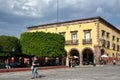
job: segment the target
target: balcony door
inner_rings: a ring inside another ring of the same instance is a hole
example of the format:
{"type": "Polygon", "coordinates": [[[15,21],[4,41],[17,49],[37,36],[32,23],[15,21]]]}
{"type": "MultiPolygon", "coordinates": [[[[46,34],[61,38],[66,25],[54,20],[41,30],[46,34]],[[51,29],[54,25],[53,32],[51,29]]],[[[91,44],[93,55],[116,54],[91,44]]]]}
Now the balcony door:
{"type": "Polygon", "coordinates": [[[78,32],[74,31],[72,32],[71,33],[71,38],[73,39],[71,39],[73,44],[77,43],[77,33],[78,32]]]}
{"type": "Polygon", "coordinates": [[[85,31],[85,37],[86,43],[90,42],[91,37],[90,32],[91,31],[85,31]]]}

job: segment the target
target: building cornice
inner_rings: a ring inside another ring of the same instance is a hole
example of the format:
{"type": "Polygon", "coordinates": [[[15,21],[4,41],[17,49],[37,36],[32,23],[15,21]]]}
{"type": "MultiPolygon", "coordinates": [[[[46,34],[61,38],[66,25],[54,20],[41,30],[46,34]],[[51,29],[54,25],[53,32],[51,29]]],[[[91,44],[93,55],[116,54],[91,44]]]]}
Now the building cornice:
{"type": "Polygon", "coordinates": [[[120,30],[114,26],[110,23],[108,22],[104,19],[100,17],[99,16],[99,21],[108,27],[114,30],[120,34],[120,30]]]}
{"type": "Polygon", "coordinates": [[[70,25],[78,24],[87,23],[94,22],[98,22],[98,21],[102,23],[108,27],[114,30],[120,34],[120,30],[108,22],[104,19],[99,16],[96,17],[88,18],[87,18],[75,20],[66,21],[62,22],[52,23],[48,24],[44,24],[40,25],[27,27],[28,30],[32,30],[39,29],[47,28],[56,27],[70,25]]]}

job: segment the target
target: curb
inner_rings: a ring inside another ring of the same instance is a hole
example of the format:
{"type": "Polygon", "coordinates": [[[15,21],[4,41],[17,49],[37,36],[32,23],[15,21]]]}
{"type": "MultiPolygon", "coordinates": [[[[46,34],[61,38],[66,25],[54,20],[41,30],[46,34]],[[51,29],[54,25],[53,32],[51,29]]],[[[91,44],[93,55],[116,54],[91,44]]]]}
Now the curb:
{"type": "MultiPolygon", "coordinates": [[[[31,71],[31,70],[30,66],[29,68],[18,68],[6,69],[0,69],[0,73],[8,72],[12,72],[25,71],[31,71]]],[[[38,70],[41,70],[52,69],[65,68],[69,68],[66,66],[49,66],[45,67],[38,67],[38,70]]]]}

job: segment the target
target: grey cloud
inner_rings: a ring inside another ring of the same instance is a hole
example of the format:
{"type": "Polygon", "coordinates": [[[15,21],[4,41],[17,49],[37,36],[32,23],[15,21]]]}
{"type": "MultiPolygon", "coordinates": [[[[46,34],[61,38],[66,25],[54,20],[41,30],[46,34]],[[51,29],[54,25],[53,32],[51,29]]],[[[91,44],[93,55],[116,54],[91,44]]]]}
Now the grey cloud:
{"type": "MultiPolygon", "coordinates": [[[[47,13],[51,14],[53,10],[54,12],[56,8],[56,4],[57,0],[0,0],[0,3],[1,7],[0,9],[6,9],[5,11],[9,11],[9,13],[11,13],[22,16],[29,17],[45,17],[47,13]]],[[[96,14],[101,14],[103,15],[104,13],[112,15],[112,13],[115,13],[116,15],[120,15],[120,9],[119,11],[120,5],[120,1],[118,0],[112,0],[108,2],[108,0],[86,0],[88,1],[84,0],[59,0],[59,8],[65,10],[67,8],[69,9],[70,8],[77,11],[78,12],[82,14],[88,13],[91,12],[96,12],[96,14]]]]}
{"type": "Polygon", "coordinates": [[[46,11],[49,6],[50,8],[51,0],[0,0],[0,7],[1,5],[0,9],[1,11],[6,12],[7,12],[18,15],[19,17],[19,15],[22,16],[20,15],[25,16],[28,17],[26,16],[31,17],[42,17],[42,14],[43,16],[45,9],[46,11]]]}
{"type": "MultiPolygon", "coordinates": [[[[19,33],[24,31],[25,29],[26,31],[26,27],[30,26],[39,25],[39,24],[55,22],[57,21],[57,0],[0,0],[0,27],[7,26],[4,28],[10,27],[14,28],[17,34],[18,31],[19,33]]],[[[86,17],[98,16],[102,16],[103,17],[109,21],[117,26],[119,26],[120,16],[120,0],[109,0],[111,1],[105,0],[70,0],[59,0],[59,21],[69,20],[74,19],[78,19],[86,17]],[[117,19],[118,21],[115,20],[117,19]]],[[[11,30],[12,29],[8,28],[8,33],[10,29],[11,30]]],[[[5,28],[4,31],[6,31],[5,28]]]]}
{"type": "MultiPolygon", "coordinates": [[[[13,20],[10,22],[15,22],[16,24],[16,20],[13,19],[17,19],[19,23],[20,22],[26,22],[28,18],[29,19],[28,21],[33,19],[33,20],[37,21],[38,20],[42,20],[46,19],[47,20],[52,19],[54,21],[56,17],[57,1],[58,0],[0,0],[0,10],[5,13],[6,11],[7,16],[13,20]]],[[[112,15],[119,16],[120,14],[120,1],[118,0],[112,0],[108,2],[107,0],[86,0],[59,0],[59,16],[61,19],[76,18],[82,17],[86,16],[86,17],[90,16],[103,15],[107,15],[111,16],[112,15]]],[[[10,19],[6,19],[4,15],[3,21],[4,20],[8,21],[10,19]]]]}
{"type": "Polygon", "coordinates": [[[113,14],[117,16],[118,15],[120,15],[120,1],[118,0],[110,0],[108,3],[108,0],[86,0],[88,1],[84,0],[72,0],[72,2],[68,0],[65,0],[60,2],[60,0],[59,0],[60,4],[60,7],[61,5],[64,10],[64,7],[69,8],[71,8],[77,11],[78,9],[78,12],[84,15],[84,14],[91,15],[86,13],[90,13],[96,15],[113,15],[113,14]],[[65,5],[63,8],[62,4],[65,5]]]}

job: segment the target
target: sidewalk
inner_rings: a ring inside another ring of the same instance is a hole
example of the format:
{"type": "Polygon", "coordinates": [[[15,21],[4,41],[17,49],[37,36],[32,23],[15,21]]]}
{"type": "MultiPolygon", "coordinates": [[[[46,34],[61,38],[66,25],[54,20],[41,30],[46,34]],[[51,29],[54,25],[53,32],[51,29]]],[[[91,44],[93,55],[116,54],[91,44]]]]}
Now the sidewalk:
{"type": "MultiPolygon", "coordinates": [[[[27,68],[17,68],[5,69],[0,69],[0,73],[6,72],[10,72],[23,71],[30,71],[32,69],[29,67],[27,68]]],[[[38,67],[38,70],[42,70],[51,69],[64,68],[69,68],[66,66],[47,66],[43,67],[38,67]]]]}

